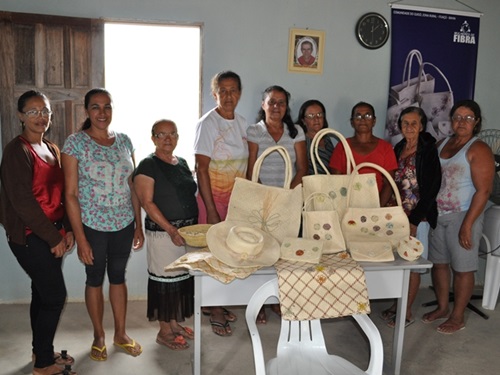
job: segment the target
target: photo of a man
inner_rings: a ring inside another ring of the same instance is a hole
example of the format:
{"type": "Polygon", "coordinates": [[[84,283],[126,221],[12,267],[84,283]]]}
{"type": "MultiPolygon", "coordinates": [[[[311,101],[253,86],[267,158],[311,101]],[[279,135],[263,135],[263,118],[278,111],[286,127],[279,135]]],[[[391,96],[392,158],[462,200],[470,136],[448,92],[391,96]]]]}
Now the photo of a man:
{"type": "Polygon", "coordinates": [[[314,67],[317,63],[316,59],[317,49],[317,43],[313,38],[309,37],[302,37],[298,36],[297,49],[296,56],[298,56],[297,61],[298,64],[303,67],[314,67]]]}
{"type": "Polygon", "coordinates": [[[288,71],[310,74],[322,74],[323,70],[324,48],[325,32],[320,30],[298,29],[290,29],[288,56],[288,71]]]}

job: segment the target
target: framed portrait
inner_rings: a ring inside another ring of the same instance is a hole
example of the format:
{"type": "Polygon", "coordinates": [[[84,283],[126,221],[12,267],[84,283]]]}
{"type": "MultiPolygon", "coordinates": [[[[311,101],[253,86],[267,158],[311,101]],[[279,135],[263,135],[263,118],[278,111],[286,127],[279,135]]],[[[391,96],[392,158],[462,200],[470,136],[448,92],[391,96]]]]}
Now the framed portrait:
{"type": "Polygon", "coordinates": [[[322,74],[323,70],[324,51],[325,35],[324,31],[311,30],[305,29],[294,29],[296,28],[290,30],[289,43],[288,72],[295,72],[315,74],[322,74]]]}

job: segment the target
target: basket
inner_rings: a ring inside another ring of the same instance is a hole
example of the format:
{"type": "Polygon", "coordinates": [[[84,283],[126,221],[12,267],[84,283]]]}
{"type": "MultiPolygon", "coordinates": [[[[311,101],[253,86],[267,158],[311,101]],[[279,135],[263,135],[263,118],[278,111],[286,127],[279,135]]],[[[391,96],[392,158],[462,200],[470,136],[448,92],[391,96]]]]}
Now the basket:
{"type": "Polygon", "coordinates": [[[213,224],[197,224],[193,225],[184,227],[178,229],[179,234],[183,237],[187,245],[194,247],[206,247],[207,245],[206,238],[206,234],[208,230],[213,224]]]}

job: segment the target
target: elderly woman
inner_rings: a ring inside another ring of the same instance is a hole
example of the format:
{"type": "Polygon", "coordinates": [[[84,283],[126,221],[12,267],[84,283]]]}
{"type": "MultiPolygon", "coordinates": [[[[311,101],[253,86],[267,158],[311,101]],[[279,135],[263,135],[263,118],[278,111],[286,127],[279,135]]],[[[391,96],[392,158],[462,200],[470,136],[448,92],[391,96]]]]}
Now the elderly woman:
{"type": "MultiPolygon", "coordinates": [[[[199,187],[199,193],[197,197],[199,212],[199,223],[215,224],[226,219],[230,197],[236,177],[244,178],[246,173],[248,157],[248,149],[246,139],[246,130],[248,125],[246,119],[237,113],[236,109],[242,93],[242,84],[239,75],[231,71],[223,71],[216,74],[212,79],[211,84],[212,94],[216,102],[216,107],[207,112],[199,121],[196,127],[194,146],[197,180],[199,187]]],[[[237,320],[237,315],[222,307],[203,308],[202,313],[210,316],[210,322],[214,333],[220,336],[232,336],[232,329],[229,323],[237,320]]]]}
{"type": "MultiPolygon", "coordinates": [[[[356,164],[366,162],[370,162],[378,165],[382,167],[393,177],[397,166],[397,162],[391,145],[387,142],[373,135],[373,131],[376,121],[375,110],[371,104],[363,102],[359,102],[352,108],[350,121],[351,125],[354,129],[354,136],[346,139],[351,148],[356,164]]],[[[379,171],[368,168],[363,168],[358,172],[363,173],[375,173],[380,197],[380,207],[386,206],[392,195],[392,189],[389,183],[383,175],[379,171]]],[[[345,174],[347,171],[347,166],[346,157],[343,145],[340,143],[336,146],[329,163],[332,173],[337,174],[345,174]]]]}
{"type": "MultiPolygon", "coordinates": [[[[410,234],[420,240],[424,246],[423,258],[427,259],[428,249],[428,235],[430,227],[435,228],[437,223],[437,211],[436,196],[439,190],[441,182],[441,169],[437,152],[436,141],[431,135],[424,130],[427,123],[427,117],[422,109],[415,107],[408,107],[401,112],[398,121],[398,126],[404,138],[393,148],[398,162],[398,168],[395,173],[395,180],[400,192],[404,209],[409,218],[410,226],[410,234]]],[[[407,310],[406,315],[406,325],[411,325],[414,321],[411,310],[420,286],[420,271],[415,271],[410,273],[407,310]]],[[[396,303],[382,312],[381,317],[386,320],[389,327],[394,328],[396,319],[396,303]]]]}
{"type": "Polygon", "coordinates": [[[442,171],[442,183],[437,197],[438,215],[437,228],[431,231],[430,239],[429,260],[433,262],[432,278],[438,303],[437,309],[423,315],[423,323],[429,323],[442,319],[446,320],[437,327],[438,333],[451,334],[465,328],[464,312],[472,294],[474,283],[474,274],[478,266],[478,249],[482,234],[484,210],[490,194],[495,171],[493,155],[490,148],[476,136],[481,129],[482,121],[480,106],[472,100],[464,100],[456,103],[450,111],[450,115],[454,134],[440,142],[438,150],[442,171]],[[450,314],[449,307],[449,294],[451,273],[453,276],[454,304],[450,314]]]}
{"type": "MultiPolygon", "coordinates": [[[[312,141],[318,131],[325,128],[328,128],[328,123],[326,117],[326,111],[324,106],[319,100],[312,99],[303,103],[299,110],[298,118],[296,123],[301,126],[305,134],[307,155],[309,163],[308,174],[314,174],[313,161],[310,157],[310,149],[312,141]]],[[[329,136],[325,136],[319,141],[318,150],[319,156],[325,166],[329,164],[330,159],[334,149],[333,142],[329,136]]],[[[327,174],[319,164],[319,163],[315,162],[319,174],[327,174]]]]}
{"type": "Polygon", "coordinates": [[[197,223],[198,209],[195,195],[197,187],[186,161],[173,154],[179,138],[175,122],[168,120],[159,120],[153,125],[151,138],[156,148],[154,153],[141,161],[134,174],[134,186],[140,202],[147,214],[145,221],[149,280],[148,281],[148,306],[147,315],[150,321],[159,320],[160,330],[155,341],[173,350],[183,350],[190,347],[184,338],[193,339],[193,330],[178,324],[193,314],[194,286],[192,277],[184,270],[164,272],[164,267],[185,254],[184,241],[177,229],[197,223]]]}
{"type": "MultiPolygon", "coordinates": [[[[305,136],[301,127],[294,124],[290,114],[289,102],[290,94],[283,88],[279,86],[270,86],[263,93],[261,108],[258,115],[257,123],[249,126],[247,134],[249,154],[247,174],[247,178],[251,179],[255,163],[258,157],[268,148],[275,145],[283,146],[287,150],[292,162],[293,176],[290,187],[293,188],[302,182],[302,177],[307,174],[307,162],[305,136]]],[[[272,153],[263,161],[260,171],[260,183],[267,185],[283,187],[285,176],[285,162],[279,153],[272,153]]],[[[264,306],[256,319],[258,323],[263,324],[267,322],[264,306]]],[[[271,305],[272,310],[280,315],[279,305],[271,305]]]]}

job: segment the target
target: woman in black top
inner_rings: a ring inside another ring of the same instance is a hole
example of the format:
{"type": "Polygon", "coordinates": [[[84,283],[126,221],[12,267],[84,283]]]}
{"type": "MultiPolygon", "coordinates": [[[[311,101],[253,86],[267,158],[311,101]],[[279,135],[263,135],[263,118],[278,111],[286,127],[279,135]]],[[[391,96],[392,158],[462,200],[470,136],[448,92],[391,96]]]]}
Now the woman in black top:
{"type": "Polygon", "coordinates": [[[198,209],[195,195],[197,187],[186,161],[173,154],[179,137],[175,122],[168,120],[159,120],[152,127],[152,140],[156,147],[155,152],[141,162],[134,174],[134,187],[141,204],[147,214],[145,221],[149,275],[148,286],[148,309],[147,314],[150,321],[158,320],[161,327],[155,342],[174,350],[183,350],[190,347],[184,338],[193,339],[193,329],[179,325],[187,317],[192,316],[194,309],[194,286],[193,279],[185,270],[165,272],[163,268],[185,254],[185,242],[178,232],[179,228],[197,223],[198,209]]]}

